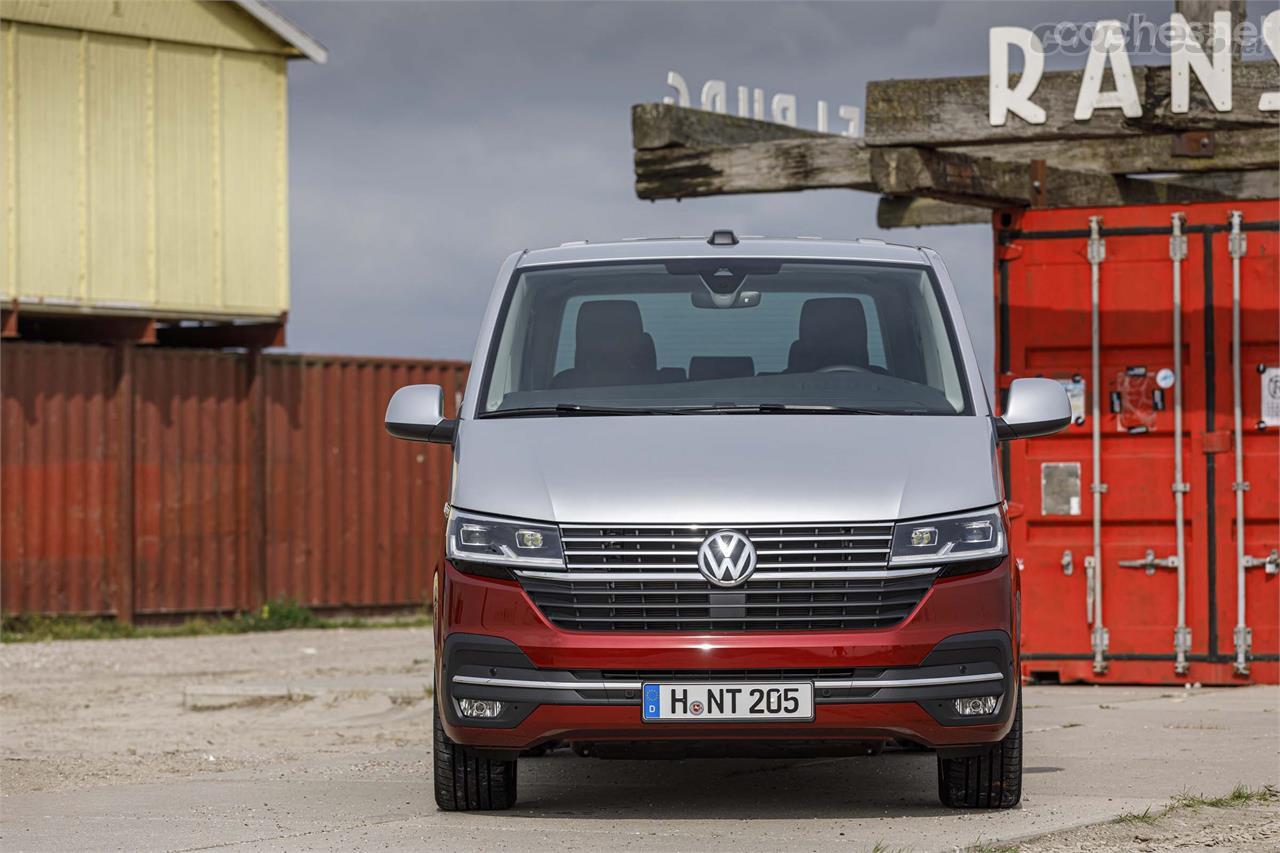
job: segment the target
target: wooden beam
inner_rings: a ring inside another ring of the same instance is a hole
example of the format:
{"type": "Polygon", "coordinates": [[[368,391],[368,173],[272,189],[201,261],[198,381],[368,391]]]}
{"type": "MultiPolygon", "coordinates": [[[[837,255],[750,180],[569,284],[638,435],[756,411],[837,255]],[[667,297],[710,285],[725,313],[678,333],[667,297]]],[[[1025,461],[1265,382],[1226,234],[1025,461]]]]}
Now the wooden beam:
{"type": "MultiPolygon", "coordinates": [[[[764,192],[857,185],[864,158],[869,165],[869,154],[859,141],[842,136],[818,134],[775,124],[664,104],[644,104],[633,107],[632,121],[638,185],[653,183],[640,194],[644,198],[666,198],[721,194],[717,182],[736,185],[732,192],[764,192]],[[754,189],[751,178],[739,181],[733,170],[739,165],[757,166],[779,160],[790,162],[839,162],[845,174],[830,180],[809,170],[793,169],[794,174],[805,174],[805,185],[779,188],[774,180],[765,189],[754,189]],[[730,158],[712,154],[717,148],[766,144],[760,152],[739,151],[730,158]],[[811,153],[804,146],[780,145],[772,152],[766,143],[799,141],[815,147],[811,153]],[[683,175],[667,194],[665,186],[669,172],[674,180],[677,169],[683,175]]],[[[1280,160],[1280,137],[1274,129],[1219,130],[1208,135],[1212,157],[1176,153],[1179,134],[1154,134],[1121,138],[993,144],[956,147],[969,155],[1016,162],[1044,161],[1056,168],[1123,174],[1273,169],[1280,160]]]]}
{"type": "Polygon", "coordinates": [[[648,103],[633,105],[632,110],[633,147],[638,150],[657,149],[673,146],[694,147],[719,146],[808,137],[827,138],[831,135],[775,123],[667,104],[648,103]]]}
{"type": "Polygon", "coordinates": [[[881,192],[890,195],[922,196],[955,203],[991,208],[1033,205],[1048,207],[1103,206],[1128,204],[1169,203],[1222,200],[1224,195],[1216,190],[1095,173],[1066,170],[1051,167],[1035,168],[1029,163],[1013,163],[972,156],[956,151],[941,151],[922,148],[905,147],[873,149],[871,168],[873,177],[881,192]]]}
{"type": "Polygon", "coordinates": [[[1057,168],[1120,174],[1180,172],[1218,172],[1239,170],[1274,169],[1280,160],[1280,138],[1275,129],[1215,130],[1207,135],[1211,155],[1177,153],[1180,134],[1155,134],[1122,138],[1032,142],[974,146],[957,146],[942,149],[960,151],[973,155],[1014,162],[1027,162],[1040,159],[1057,168]]]}
{"type": "Polygon", "coordinates": [[[1190,111],[1178,116],[1169,111],[1171,69],[1167,66],[1133,66],[1133,73],[1144,115],[1128,120],[1119,109],[1096,110],[1090,120],[1077,122],[1072,116],[1084,71],[1045,72],[1032,99],[1048,113],[1046,122],[1037,126],[1010,114],[1004,126],[992,127],[988,120],[989,77],[985,76],[869,82],[866,91],[866,141],[869,146],[925,145],[932,146],[1041,140],[1128,137],[1159,131],[1197,129],[1213,130],[1280,127],[1280,113],[1258,111],[1259,98],[1263,93],[1280,90],[1280,68],[1274,60],[1233,64],[1233,111],[1219,114],[1210,107],[1197,83],[1192,85],[1190,111]]]}
{"type": "Polygon", "coordinates": [[[776,140],[708,148],[673,147],[635,151],[636,194],[643,199],[682,198],[747,193],[785,192],[803,189],[840,188],[874,190],[868,151],[854,140],[837,136],[818,136],[813,138],[776,140]]]}
{"type": "Polygon", "coordinates": [[[970,224],[991,224],[992,211],[988,208],[950,203],[929,198],[882,196],[877,205],[877,227],[884,229],[941,225],[970,224]]]}
{"type": "Polygon", "coordinates": [[[1273,169],[1265,171],[1233,172],[1211,172],[1155,178],[1152,182],[1218,193],[1225,200],[1248,200],[1280,198],[1280,170],[1273,169]]]}

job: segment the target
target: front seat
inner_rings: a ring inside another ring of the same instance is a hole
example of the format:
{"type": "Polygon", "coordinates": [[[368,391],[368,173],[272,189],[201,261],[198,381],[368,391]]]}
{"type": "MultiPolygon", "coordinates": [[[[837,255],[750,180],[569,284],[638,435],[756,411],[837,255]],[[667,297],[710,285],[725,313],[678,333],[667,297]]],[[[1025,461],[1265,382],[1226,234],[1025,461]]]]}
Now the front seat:
{"type": "Polygon", "coordinates": [[[653,384],[659,382],[654,343],[651,336],[644,331],[640,311],[636,302],[629,300],[596,300],[581,304],[577,318],[574,366],[555,375],[550,388],[575,388],[620,385],[653,384]]]}
{"type": "Polygon", "coordinates": [[[790,347],[787,373],[806,373],[837,365],[869,368],[867,323],[864,309],[859,299],[844,297],[811,298],[802,305],[798,338],[790,347]]]}

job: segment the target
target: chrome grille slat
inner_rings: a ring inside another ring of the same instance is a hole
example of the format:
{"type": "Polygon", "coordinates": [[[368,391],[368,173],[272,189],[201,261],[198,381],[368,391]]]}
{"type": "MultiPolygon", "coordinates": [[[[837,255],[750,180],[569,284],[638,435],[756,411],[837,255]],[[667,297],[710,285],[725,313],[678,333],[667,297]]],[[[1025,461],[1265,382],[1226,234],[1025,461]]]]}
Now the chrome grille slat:
{"type": "Polygon", "coordinates": [[[892,522],[792,523],[744,525],[618,524],[564,524],[560,529],[566,569],[516,571],[523,588],[547,618],[559,627],[587,631],[701,631],[869,629],[893,626],[907,617],[931,587],[936,572],[932,567],[889,568],[892,522]],[[698,547],[710,533],[723,529],[737,530],[748,537],[757,550],[756,571],[744,585],[730,588],[715,587],[702,576],[697,563],[698,547]]]}

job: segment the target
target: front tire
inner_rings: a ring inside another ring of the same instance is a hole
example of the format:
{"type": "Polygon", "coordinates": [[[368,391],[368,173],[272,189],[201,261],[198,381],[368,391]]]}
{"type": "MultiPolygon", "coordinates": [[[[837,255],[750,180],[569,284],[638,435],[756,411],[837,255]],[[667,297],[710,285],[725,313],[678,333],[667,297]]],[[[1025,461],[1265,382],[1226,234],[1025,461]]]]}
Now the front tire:
{"type": "Polygon", "coordinates": [[[513,760],[493,760],[471,755],[465,747],[452,741],[444,731],[441,721],[441,711],[437,702],[433,720],[433,757],[435,798],[439,809],[447,811],[499,810],[512,808],[517,798],[517,762],[513,760]]]}
{"type": "Polygon", "coordinates": [[[1021,796],[1023,768],[1022,761],[1022,715],[1021,696],[1019,690],[1013,725],[1006,737],[983,754],[971,757],[953,758],[938,757],[939,798],[944,805],[954,808],[974,808],[1005,809],[1017,806],[1021,796]]]}

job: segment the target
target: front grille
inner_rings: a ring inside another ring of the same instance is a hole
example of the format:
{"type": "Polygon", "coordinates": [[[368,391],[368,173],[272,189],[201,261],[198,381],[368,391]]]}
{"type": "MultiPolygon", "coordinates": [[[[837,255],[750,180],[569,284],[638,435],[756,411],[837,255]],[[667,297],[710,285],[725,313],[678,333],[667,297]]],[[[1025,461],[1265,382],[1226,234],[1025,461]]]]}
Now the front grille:
{"type": "Polygon", "coordinates": [[[525,590],[550,622],[562,628],[591,631],[732,631],[870,629],[894,626],[910,614],[933,582],[932,570],[886,573],[893,524],[760,525],[731,527],[750,538],[758,553],[756,572],[742,587],[722,588],[712,585],[699,572],[696,552],[707,535],[724,526],[561,526],[567,570],[517,573],[525,590]]]}

